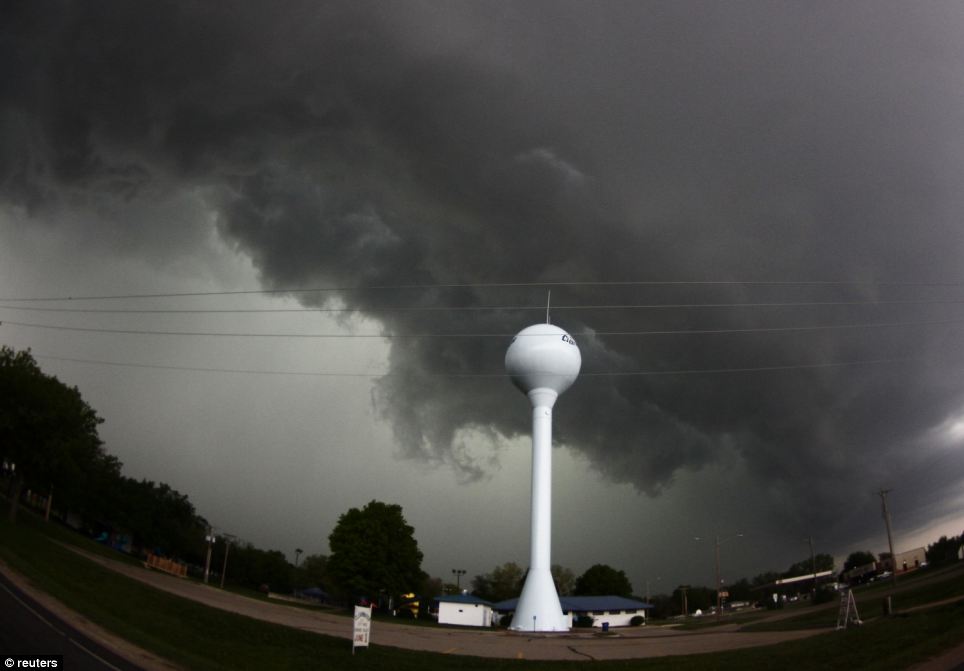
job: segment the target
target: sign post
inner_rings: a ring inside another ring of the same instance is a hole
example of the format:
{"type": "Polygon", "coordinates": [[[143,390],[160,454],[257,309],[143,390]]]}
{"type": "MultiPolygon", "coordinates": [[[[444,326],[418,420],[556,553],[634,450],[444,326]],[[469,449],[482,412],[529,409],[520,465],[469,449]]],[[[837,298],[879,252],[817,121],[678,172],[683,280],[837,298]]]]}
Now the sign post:
{"type": "Polygon", "coordinates": [[[357,647],[368,647],[370,638],[372,610],[371,606],[365,607],[356,605],[354,609],[353,628],[353,636],[352,655],[357,647]]]}

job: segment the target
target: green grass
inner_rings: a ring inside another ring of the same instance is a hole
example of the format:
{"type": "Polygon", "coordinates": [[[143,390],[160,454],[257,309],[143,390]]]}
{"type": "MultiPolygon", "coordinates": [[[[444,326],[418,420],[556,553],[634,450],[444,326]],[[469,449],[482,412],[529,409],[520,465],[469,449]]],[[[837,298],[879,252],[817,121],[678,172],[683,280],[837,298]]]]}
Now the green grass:
{"type": "MultiPolygon", "coordinates": [[[[884,603],[887,596],[892,595],[892,607],[897,612],[952,598],[964,599],[964,566],[960,566],[935,572],[922,571],[902,578],[895,594],[892,583],[888,581],[870,584],[854,590],[855,599],[861,619],[868,622],[884,614],[884,603]]],[[[835,626],[838,613],[838,601],[823,608],[807,609],[795,616],[777,621],[753,623],[742,627],[742,631],[775,631],[818,628],[835,626]]]]}
{"type": "MultiPolygon", "coordinates": [[[[494,660],[398,650],[375,645],[353,657],[349,641],[296,630],[221,611],[170,595],[112,572],[50,541],[61,532],[23,517],[16,527],[0,521],[0,558],[37,585],[93,621],[144,648],[189,669],[207,670],[238,669],[397,669],[401,671],[433,671],[458,667],[465,671],[480,669],[547,670],[587,669],[587,662],[543,662],[520,660],[494,660]]],[[[902,669],[964,639],[964,601],[951,605],[893,618],[883,618],[867,625],[781,645],[705,655],[590,663],[593,670],[637,669],[641,671],[731,669],[747,670],[781,668],[808,669],[902,669]]]]}

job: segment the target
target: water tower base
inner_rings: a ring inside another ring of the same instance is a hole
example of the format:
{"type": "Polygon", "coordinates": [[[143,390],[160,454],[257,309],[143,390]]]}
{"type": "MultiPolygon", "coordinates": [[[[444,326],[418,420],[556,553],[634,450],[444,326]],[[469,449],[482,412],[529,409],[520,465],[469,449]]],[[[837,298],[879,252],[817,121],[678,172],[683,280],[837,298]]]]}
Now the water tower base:
{"type": "Polygon", "coordinates": [[[563,612],[549,569],[531,569],[528,574],[509,629],[522,632],[566,632],[570,630],[568,617],[563,612]]]}

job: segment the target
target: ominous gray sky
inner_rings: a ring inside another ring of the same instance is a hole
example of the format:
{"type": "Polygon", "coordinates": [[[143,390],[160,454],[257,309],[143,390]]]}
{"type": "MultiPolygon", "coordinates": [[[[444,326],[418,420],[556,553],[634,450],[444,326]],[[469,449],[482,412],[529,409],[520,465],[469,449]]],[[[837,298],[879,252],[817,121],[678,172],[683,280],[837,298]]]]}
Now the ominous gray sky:
{"type": "Polygon", "coordinates": [[[450,579],[452,567],[479,574],[505,561],[527,562],[529,469],[527,401],[498,375],[511,334],[542,317],[551,285],[554,321],[577,336],[585,374],[557,405],[553,560],[580,572],[598,561],[626,570],[638,593],[712,581],[712,547],[692,537],[743,533],[724,552],[724,579],[781,569],[808,554],[807,535],[823,553],[886,549],[876,490],[888,487],[899,550],[964,530],[963,188],[964,162],[964,8],[960,3],[584,2],[247,2],[229,5],[184,2],[4,2],[0,19],[0,342],[34,350],[45,369],[78,386],[106,420],[101,434],[132,476],[165,481],[187,494],[216,526],[265,547],[323,553],[337,515],[372,498],[402,503],[434,575],[450,579]],[[84,296],[207,295],[79,300],[84,296]],[[342,337],[254,337],[250,334],[338,335],[342,337]]]}

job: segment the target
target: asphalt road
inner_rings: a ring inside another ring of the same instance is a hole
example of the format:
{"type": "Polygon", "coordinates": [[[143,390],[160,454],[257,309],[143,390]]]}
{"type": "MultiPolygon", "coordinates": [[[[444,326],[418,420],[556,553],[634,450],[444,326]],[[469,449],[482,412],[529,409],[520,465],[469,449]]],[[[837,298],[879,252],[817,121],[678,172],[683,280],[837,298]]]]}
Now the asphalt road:
{"type": "Polygon", "coordinates": [[[92,640],[25,594],[0,573],[0,657],[1,671],[9,667],[8,659],[17,655],[60,655],[63,662],[56,667],[68,671],[142,671],[141,667],[135,665],[92,640]]]}

